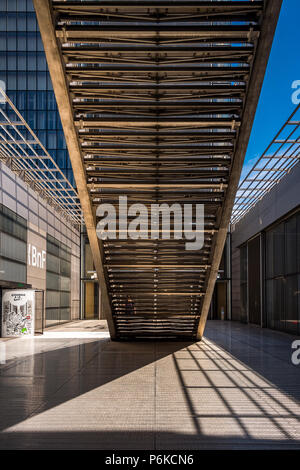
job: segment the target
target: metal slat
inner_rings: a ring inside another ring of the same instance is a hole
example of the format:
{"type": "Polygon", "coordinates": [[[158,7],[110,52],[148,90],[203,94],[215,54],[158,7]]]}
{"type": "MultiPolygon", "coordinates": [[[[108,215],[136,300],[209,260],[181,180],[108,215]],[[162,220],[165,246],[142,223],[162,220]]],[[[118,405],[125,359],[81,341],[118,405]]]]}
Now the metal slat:
{"type": "Polygon", "coordinates": [[[80,167],[79,186],[83,188],[80,194],[84,204],[92,251],[100,284],[104,282],[109,306],[106,311],[114,337],[119,339],[149,337],[194,338],[202,336],[224,244],[236,187],[280,8],[281,1],[231,1],[167,0],[82,2],[34,0],[50,71],[61,114],[67,113],[62,96],[68,92],[68,112],[63,124],[76,177],[76,168],[80,167]],[[117,204],[119,195],[126,195],[129,207],[132,203],[143,203],[149,210],[151,203],[205,203],[204,248],[199,251],[187,252],[184,240],[108,240],[95,243],[97,219],[90,217],[96,205],[102,202],[117,204]],[[137,314],[124,317],[126,294],[131,294],[137,314]],[[55,61],[60,60],[59,74],[55,61]]]}

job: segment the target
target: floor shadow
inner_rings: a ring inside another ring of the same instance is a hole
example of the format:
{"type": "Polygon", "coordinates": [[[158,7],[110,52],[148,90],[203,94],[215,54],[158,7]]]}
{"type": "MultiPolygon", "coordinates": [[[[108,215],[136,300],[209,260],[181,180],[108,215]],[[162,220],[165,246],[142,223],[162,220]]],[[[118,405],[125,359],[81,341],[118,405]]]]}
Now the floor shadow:
{"type": "Polygon", "coordinates": [[[0,369],[0,449],[242,449],[300,449],[300,436],[299,371],[289,364],[286,348],[291,340],[271,332],[261,336],[259,330],[223,322],[213,322],[208,324],[203,341],[197,343],[185,342],[112,342],[106,339],[81,340],[45,339],[34,340],[34,352],[0,369]]]}
{"type": "Polygon", "coordinates": [[[190,342],[175,342],[158,344],[154,342],[112,342],[106,339],[84,340],[78,340],[76,345],[67,344],[73,341],[46,339],[38,338],[38,344],[41,349],[51,341],[55,346],[53,350],[37,352],[11,361],[0,369],[0,431],[12,426],[35,414],[57,406],[87,393],[121,377],[126,376],[140,369],[155,363],[155,361],[164,357],[191,344],[190,342]]]}

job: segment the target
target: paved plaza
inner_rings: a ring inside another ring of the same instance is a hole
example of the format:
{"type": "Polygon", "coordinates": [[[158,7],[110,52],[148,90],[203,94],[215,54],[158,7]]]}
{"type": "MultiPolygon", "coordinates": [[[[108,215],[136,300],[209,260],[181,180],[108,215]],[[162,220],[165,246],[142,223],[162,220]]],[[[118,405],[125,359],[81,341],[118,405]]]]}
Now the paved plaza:
{"type": "Polygon", "coordinates": [[[109,338],[104,325],[91,322],[80,323],[77,328],[69,324],[67,328],[52,328],[42,337],[1,340],[0,391],[0,449],[242,449],[286,449],[300,448],[300,368],[291,364],[291,343],[294,338],[289,335],[231,322],[208,322],[203,342],[113,342],[109,338]]]}

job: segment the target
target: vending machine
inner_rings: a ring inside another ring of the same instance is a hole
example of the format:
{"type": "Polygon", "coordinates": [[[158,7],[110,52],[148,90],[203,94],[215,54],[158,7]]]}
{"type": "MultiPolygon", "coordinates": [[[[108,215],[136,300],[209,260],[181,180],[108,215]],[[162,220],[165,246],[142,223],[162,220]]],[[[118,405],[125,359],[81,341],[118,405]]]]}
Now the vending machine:
{"type": "Polygon", "coordinates": [[[35,332],[35,290],[29,289],[20,290],[14,289],[16,290],[2,290],[2,337],[21,336],[33,336],[35,332]]]}

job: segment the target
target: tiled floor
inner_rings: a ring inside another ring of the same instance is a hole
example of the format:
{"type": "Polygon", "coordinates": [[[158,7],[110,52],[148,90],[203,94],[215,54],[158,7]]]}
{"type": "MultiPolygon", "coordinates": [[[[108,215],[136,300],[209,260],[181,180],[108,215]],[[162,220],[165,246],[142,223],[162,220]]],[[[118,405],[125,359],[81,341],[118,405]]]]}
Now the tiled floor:
{"type": "MultiPolygon", "coordinates": [[[[300,366],[291,365],[291,336],[229,322],[209,322],[204,340],[198,343],[158,342],[123,343],[111,342],[107,337],[96,337],[93,325],[90,336],[78,337],[74,328],[74,335],[48,336],[0,342],[0,449],[141,449],[300,448],[300,366]]],[[[73,330],[70,324],[66,331],[73,330]]]]}

